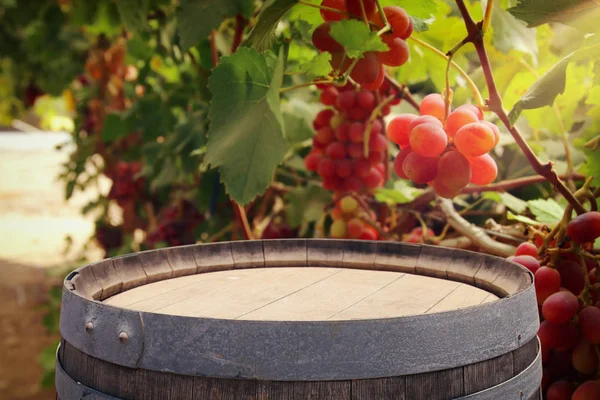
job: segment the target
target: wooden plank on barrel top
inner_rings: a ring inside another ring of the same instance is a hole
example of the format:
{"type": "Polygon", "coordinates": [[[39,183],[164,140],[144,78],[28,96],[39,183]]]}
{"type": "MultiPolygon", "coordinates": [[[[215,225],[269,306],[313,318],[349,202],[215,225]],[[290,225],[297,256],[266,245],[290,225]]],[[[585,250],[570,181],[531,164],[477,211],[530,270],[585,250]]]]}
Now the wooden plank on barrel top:
{"type": "Polygon", "coordinates": [[[147,281],[148,283],[165,280],[171,278],[173,274],[171,267],[168,261],[164,250],[158,249],[160,250],[154,250],[138,253],[138,257],[147,276],[147,281]]]}
{"type": "Polygon", "coordinates": [[[265,267],[265,260],[263,246],[263,241],[233,241],[231,245],[234,264],[234,268],[248,268],[265,267]]]}
{"type": "Polygon", "coordinates": [[[416,273],[420,275],[430,276],[443,279],[447,279],[447,270],[457,252],[453,249],[437,246],[423,245],[419,254],[416,265],[416,273]]]}
{"type": "Polygon", "coordinates": [[[502,297],[506,295],[506,293],[493,284],[493,283],[506,266],[506,262],[503,258],[492,256],[488,256],[485,261],[477,272],[474,277],[476,286],[502,297]]]}
{"type": "Polygon", "coordinates": [[[119,291],[122,292],[141,286],[148,282],[147,280],[147,276],[137,255],[133,254],[124,256],[113,258],[113,264],[117,273],[120,277],[123,284],[122,289],[119,291]]]}
{"type": "Polygon", "coordinates": [[[97,300],[101,298],[102,292],[102,287],[98,284],[94,275],[91,268],[83,268],[72,278],[71,282],[78,293],[87,298],[97,300]]]}
{"type": "Polygon", "coordinates": [[[377,252],[373,264],[373,269],[410,273],[414,274],[421,247],[413,244],[386,241],[377,243],[377,252]]]}
{"type": "Polygon", "coordinates": [[[266,267],[284,267],[307,266],[307,243],[306,239],[287,239],[285,240],[264,240],[263,245],[265,264],[266,267]]]}
{"type": "Polygon", "coordinates": [[[92,264],[90,267],[97,282],[102,288],[102,293],[100,299],[105,299],[118,293],[122,290],[123,283],[113,264],[113,259],[108,259],[92,264]]]}
{"type": "Polygon", "coordinates": [[[194,248],[198,245],[189,245],[187,246],[183,246],[164,249],[167,260],[172,270],[172,278],[189,275],[196,274],[198,269],[194,256],[194,248]]]}
{"type": "Polygon", "coordinates": [[[446,270],[448,279],[465,283],[471,285],[475,285],[475,276],[481,268],[486,257],[484,254],[473,252],[462,251],[457,253],[450,263],[446,270]]]}
{"type": "Polygon", "coordinates": [[[358,268],[365,269],[367,268],[372,269],[377,251],[377,247],[378,243],[375,241],[348,241],[342,255],[342,264],[344,268],[358,268]]]}
{"type": "Polygon", "coordinates": [[[327,267],[340,267],[342,264],[344,249],[346,246],[346,242],[341,240],[317,239],[315,240],[310,240],[307,244],[307,265],[318,267],[322,266],[327,267]]]}
{"type": "Polygon", "coordinates": [[[198,267],[197,273],[204,273],[208,272],[228,270],[233,268],[234,262],[232,253],[231,242],[221,242],[217,243],[211,243],[195,246],[193,250],[196,264],[198,267]]]}
{"type": "Polygon", "coordinates": [[[401,377],[395,377],[372,379],[368,379],[352,380],[352,400],[392,399],[399,400],[408,400],[405,396],[405,377],[399,376],[401,377]]]}

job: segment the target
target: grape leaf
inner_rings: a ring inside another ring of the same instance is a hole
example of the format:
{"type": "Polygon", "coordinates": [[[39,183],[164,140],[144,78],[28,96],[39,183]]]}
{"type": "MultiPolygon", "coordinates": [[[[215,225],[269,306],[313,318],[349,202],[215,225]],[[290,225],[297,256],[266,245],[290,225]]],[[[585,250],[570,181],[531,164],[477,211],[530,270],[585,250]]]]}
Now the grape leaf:
{"type": "Polygon", "coordinates": [[[209,0],[181,0],[179,9],[177,14],[178,24],[178,32],[180,36],[182,49],[186,50],[207,37],[212,30],[218,28],[224,19],[234,17],[237,13],[250,18],[254,10],[254,4],[253,0],[221,0],[217,1],[209,0]]]}
{"type": "Polygon", "coordinates": [[[509,211],[508,210],[507,215],[508,220],[514,220],[530,225],[541,225],[541,223],[530,218],[525,216],[520,215],[516,215],[509,211]]]}
{"type": "Polygon", "coordinates": [[[323,52],[313,57],[307,62],[300,64],[297,71],[306,74],[310,78],[323,77],[328,76],[332,70],[331,62],[331,54],[328,52],[323,52]]]}
{"type": "Polygon", "coordinates": [[[247,204],[266,189],[272,180],[275,169],[281,162],[289,147],[284,135],[284,123],[280,108],[279,92],[283,77],[283,55],[276,56],[271,52],[260,53],[254,49],[242,47],[231,56],[223,57],[209,79],[208,86],[213,95],[209,111],[210,126],[208,136],[208,149],[205,161],[218,169],[227,191],[234,200],[241,204],[247,204]]]}
{"type": "Polygon", "coordinates": [[[519,4],[507,10],[517,18],[526,22],[529,27],[533,27],[552,22],[558,22],[570,25],[578,29],[590,32],[595,32],[598,30],[597,19],[600,14],[600,8],[596,0],[519,0],[519,4]]]}
{"type": "Polygon", "coordinates": [[[285,125],[286,139],[292,144],[297,144],[302,142],[313,137],[313,132],[312,128],[305,119],[301,116],[287,112],[284,112],[283,114],[285,125]]]}
{"type": "Polygon", "coordinates": [[[384,6],[388,6],[389,5],[402,7],[410,16],[413,22],[414,30],[417,32],[423,32],[429,29],[427,22],[428,20],[432,20],[433,14],[435,14],[439,4],[434,0],[422,0],[418,1],[410,0],[385,0],[380,3],[384,6]]]}
{"type": "Polygon", "coordinates": [[[258,17],[258,21],[250,33],[246,41],[245,45],[252,47],[259,51],[266,51],[272,47],[274,40],[274,33],[280,20],[299,0],[270,0],[265,2],[261,11],[258,17]]]}
{"type": "Polygon", "coordinates": [[[323,215],[325,207],[331,200],[331,193],[319,186],[313,185],[296,188],[292,190],[285,195],[285,208],[287,219],[291,226],[295,228],[305,222],[311,222],[318,221],[323,215]]]}
{"type": "Polygon", "coordinates": [[[374,51],[385,51],[389,49],[387,45],[382,42],[381,38],[361,21],[355,20],[342,20],[331,24],[330,33],[331,37],[344,47],[347,55],[351,58],[360,58],[365,52],[374,51]]]}
{"type": "Polygon", "coordinates": [[[102,134],[102,139],[107,142],[111,142],[119,139],[129,134],[132,130],[134,125],[130,115],[126,114],[116,113],[110,113],[106,115],[103,126],[102,134]]]}
{"type": "Polygon", "coordinates": [[[514,125],[523,110],[540,108],[546,106],[551,106],[557,96],[565,91],[566,83],[566,69],[574,53],[571,53],[556,64],[547,72],[535,82],[514,106],[509,115],[510,124],[514,125]]]}
{"type": "Polygon", "coordinates": [[[515,49],[531,56],[534,66],[537,65],[538,51],[538,46],[536,38],[537,30],[527,28],[525,24],[506,11],[496,2],[494,6],[492,17],[493,39],[493,43],[498,49],[506,54],[511,50],[515,49]]]}
{"type": "Polygon", "coordinates": [[[496,202],[505,205],[506,207],[519,214],[524,212],[527,208],[527,202],[524,201],[506,192],[485,192],[482,197],[496,202]]]}
{"type": "Polygon", "coordinates": [[[394,183],[394,189],[380,188],[376,189],[375,193],[375,197],[379,202],[383,202],[389,205],[404,204],[410,202],[420,195],[424,190],[413,187],[408,184],[407,181],[399,180],[394,183]]]}
{"type": "Polygon", "coordinates": [[[535,216],[537,221],[550,225],[554,225],[559,222],[562,218],[564,213],[564,208],[560,205],[553,199],[538,199],[536,200],[531,200],[527,202],[528,206],[530,210],[535,216]]]}
{"type": "Polygon", "coordinates": [[[123,25],[129,30],[133,32],[141,32],[146,30],[147,24],[147,16],[149,5],[149,0],[114,0],[117,6],[123,25]]]}

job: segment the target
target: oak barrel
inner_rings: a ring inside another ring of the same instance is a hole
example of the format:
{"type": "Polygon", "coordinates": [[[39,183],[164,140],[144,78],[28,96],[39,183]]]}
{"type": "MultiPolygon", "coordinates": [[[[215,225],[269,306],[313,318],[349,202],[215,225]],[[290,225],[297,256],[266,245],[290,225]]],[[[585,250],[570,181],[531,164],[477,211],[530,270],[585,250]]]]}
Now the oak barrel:
{"type": "Polygon", "coordinates": [[[132,254],[87,265],[69,274],[64,283],[60,326],[62,338],[57,354],[56,386],[59,399],[150,399],[273,400],[310,399],[353,400],[540,399],[541,359],[536,334],[539,322],[532,275],[526,269],[502,258],[441,247],[390,242],[307,239],[226,242],[169,248],[132,254]]]}

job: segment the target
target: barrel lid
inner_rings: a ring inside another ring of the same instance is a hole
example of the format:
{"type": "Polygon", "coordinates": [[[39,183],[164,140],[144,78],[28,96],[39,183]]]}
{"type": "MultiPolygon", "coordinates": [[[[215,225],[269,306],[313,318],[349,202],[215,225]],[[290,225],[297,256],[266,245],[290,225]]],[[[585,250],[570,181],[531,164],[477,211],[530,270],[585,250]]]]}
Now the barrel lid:
{"type": "Polygon", "coordinates": [[[288,240],[228,242],[164,249],[109,259],[83,267],[68,276],[65,281],[60,327],[64,339],[80,350],[95,357],[124,366],[185,374],[231,378],[238,377],[277,380],[327,380],[362,379],[430,372],[479,362],[513,351],[535,336],[539,323],[531,272],[502,258],[464,251],[431,246],[400,243],[340,240],[292,239],[288,240]],[[424,282],[436,288],[428,295],[442,297],[443,291],[462,290],[470,297],[485,296],[481,301],[435,310],[435,303],[423,311],[403,312],[393,300],[406,300],[410,289],[421,302],[428,297],[418,290],[424,282]],[[203,284],[248,276],[252,285],[239,285],[228,292],[223,288],[196,301],[183,297],[188,307],[174,313],[178,301],[163,290],[182,282],[199,282],[203,284]],[[141,305],[125,304],[142,293],[150,305],[153,298],[171,301],[169,313],[141,305]],[[299,311],[303,299],[335,307],[316,316],[299,311]],[[243,302],[257,299],[261,291],[268,294],[275,290],[284,295],[257,307],[243,308],[243,302]],[[350,286],[356,291],[342,301],[334,286],[350,286]],[[297,306],[295,319],[288,316],[292,304],[297,306]],[[277,285],[276,276],[289,276],[277,285]]]}

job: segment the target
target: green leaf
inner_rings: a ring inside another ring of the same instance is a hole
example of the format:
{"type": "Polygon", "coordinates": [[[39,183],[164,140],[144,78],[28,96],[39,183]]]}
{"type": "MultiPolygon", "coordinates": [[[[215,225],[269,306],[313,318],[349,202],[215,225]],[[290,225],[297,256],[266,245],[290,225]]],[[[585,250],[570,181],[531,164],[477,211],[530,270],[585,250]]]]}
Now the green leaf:
{"type": "Polygon", "coordinates": [[[517,18],[526,22],[529,27],[535,27],[546,23],[557,22],[563,23],[588,32],[594,32],[598,30],[597,19],[600,14],[600,8],[597,2],[593,0],[519,0],[518,5],[507,10],[517,18]]]}
{"type": "Polygon", "coordinates": [[[284,136],[284,123],[280,108],[279,92],[283,77],[283,57],[281,51],[277,58],[272,52],[260,53],[250,48],[241,48],[230,57],[223,57],[211,75],[208,85],[213,95],[209,111],[210,126],[208,137],[208,149],[205,161],[214,167],[218,167],[223,181],[230,196],[240,204],[246,204],[266,190],[272,180],[275,169],[282,161],[289,145],[284,136]]]}
{"type": "Polygon", "coordinates": [[[375,192],[375,197],[377,201],[385,203],[389,205],[404,204],[410,202],[423,193],[423,189],[419,189],[409,185],[407,181],[403,180],[399,180],[394,183],[394,189],[378,188],[375,192]]]}
{"type": "Polygon", "coordinates": [[[115,2],[124,26],[129,30],[133,32],[142,32],[146,30],[147,26],[147,17],[149,5],[149,0],[112,0],[115,2]]]}
{"type": "Polygon", "coordinates": [[[554,225],[559,222],[562,218],[565,210],[562,206],[558,204],[555,200],[551,199],[538,199],[536,200],[531,200],[527,202],[528,206],[530,210],[535,216],[537,221],[546,224],[550,225],[554,225]]]}
{"type": "Polygon", "coordinates": [[[389,49],[387,45],[383,42],[376,32],[371,31],[362,21],[354,20],[342,20],[331,24],[330,33],[331,37],[344,47],[347,55],[351,58],[360,58],[365,52],[374,51],[385,51],[389,49]]]}
{"type": "Polygon", "coordinates": [[[312,128],[304,118],[295,114],[284,112],[283,117],[284,117],[286,137],[290,144],[297,144],[302,142],[313,137],[313,132],[312,128]]]}
{"type": "Polygon", "coordinates": [[[525,24],[503,9],[498,2],[495,2],[492,16],[493,40],[494,46],[506,54],[511,50],[518,50],[532,57],[533,64],[537,66],[538,51],[538,47],[536,35],[537,33],[535,29],[527,28],[525,24]]]}
{"type": "Polygon", "coordinates": [[[551,106],[557,96],[565,91],[566,81],[566,70],[573,53],[572,53],[553,66],[550,70],[537,80],[513,107],[509,114],[510,123],[514,126],[522,111],[528,109],[535,109],[547,106],[551,106]]]}
{"type": "Polygon", "coordinates": [[[106,115],[104,122],[102,133],[102,139],[107,142],[111,142],[117,140],[126,136],[131,133],[133,125],[131,119],[127,117],[127,115],[119,113],[111,113],[106,115]]]}
{"type": "Polygon", "coordinates": [[[173,183],[177,179],[178,171],[177,166],[172,158],[166,158],[161,167],[159,174],[152,180],[150,187],[151,191],[156,191],[156,190],[169,185],[173,183]]]}
{"type": "Polygon", "coordinates": [[[179,9],[177,14],[178,24],[178,32],[180,36],[182,49],[186,50],[195,45],[207,37],[212,30],[216,29],[220,26],[224,19],[234,17],[237,13],[249,18],[254,10],[254,4],[253,0],[181,0],[179,9]]]}
{"type": "Polygon", "coordinates": [[[285,207],[286,215],[291,226],[295,228],[303,223],[314,222],[319,220],[323,215],[325,207],[331,200],[331,193],[320,186],[310,185],[309,186],[296,188],[286,194],[285,198],[286,208],[285,207]]]}
{"type": "Polygon", "coordinates": [[[382,6],[392,5],[402,7],[410,16],[413,22],[415,32],[423,32],[429,30],[428,21],[426,20],[432,20],[433,14],[437,13],[438,3],[434,0],[422,0],[418,1],[412,0],[383,0],[381,2],[382,6]]]}
{"type": "Polygon", "coordinates": [[[332,70],[331,62],[331,54],[328,52],[322,52],[312,58],[307,62],[301,64],[297,72],[305,73],[310,79],[318,77],[324,77],[329,75],[332,70]]]}
{"type": "Polygon", "coordinates": [[[507,213],[507,218],[510,220],[515,220],[524,223],[528,225],[532,225],[536,226],[541,224],[540,223],[528,217],[520,215],[516,215],[509,211],[507,213]]]}
{"type": "Polygon", "coordinates": [[[271,49],[274,42],[274,34],[280,19],[300,0],[269,0],[264,4],[260,13],[256,24],[250,33],[244,45],[246,45],[255,49],[261,52],[271,49]]]}
{"type": "Polygon", "coordinates": [[[520,199],[514,196],[507,192],[485,192],[482,197],[496,202],[502,204],[513,211],[519,214],[525,212],[528,206],[527,202],[520,199]]]}

